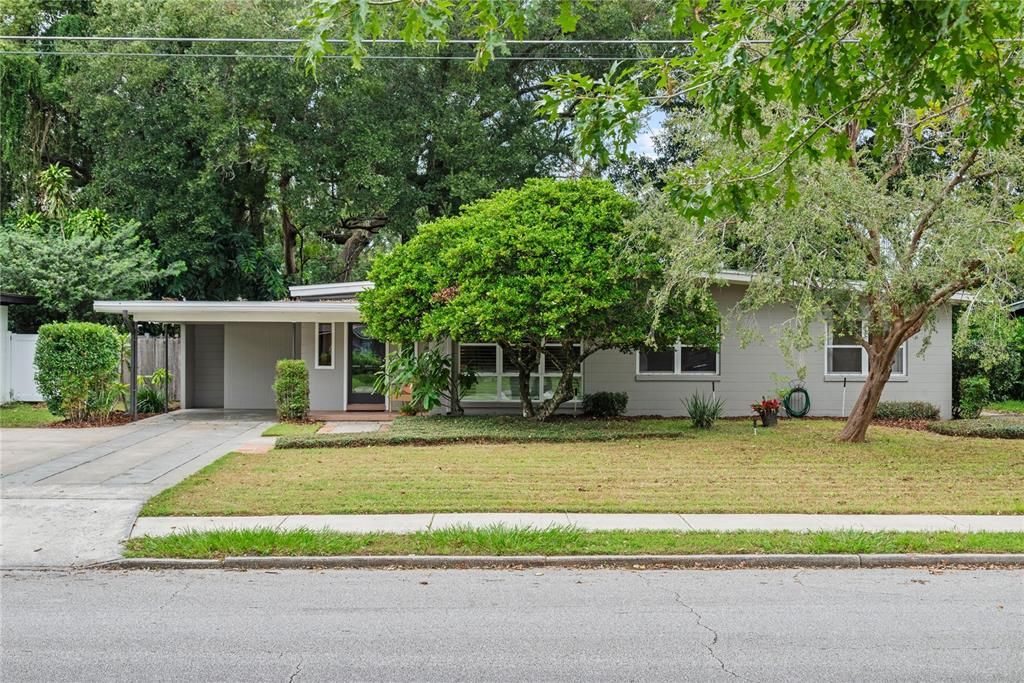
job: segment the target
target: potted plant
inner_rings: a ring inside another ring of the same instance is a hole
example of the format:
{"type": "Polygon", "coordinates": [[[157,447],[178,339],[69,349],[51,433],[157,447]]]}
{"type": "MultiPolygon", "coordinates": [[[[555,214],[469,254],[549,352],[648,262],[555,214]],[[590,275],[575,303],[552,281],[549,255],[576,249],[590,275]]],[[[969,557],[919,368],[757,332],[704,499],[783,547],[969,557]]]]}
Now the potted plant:
{"type": "Polygon", "coordinates": [[[761,401],[752,404],[751,407],[760,417],[764,427],[771,427],[777,425],[778,421],[778,413],[780,406],[780,401],[777,399],[767,399],[762,397],[761,401]]]}

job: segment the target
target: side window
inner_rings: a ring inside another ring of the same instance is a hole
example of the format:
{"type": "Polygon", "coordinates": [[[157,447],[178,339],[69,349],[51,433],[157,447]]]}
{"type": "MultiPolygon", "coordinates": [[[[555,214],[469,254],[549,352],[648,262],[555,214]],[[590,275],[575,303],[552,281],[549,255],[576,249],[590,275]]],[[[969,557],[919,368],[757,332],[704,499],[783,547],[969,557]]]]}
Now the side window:
{"type": "Polygon", "coordinates": [[[315,369],[334,369],[334,323],[317,323],[317,327],[315,369]]]}

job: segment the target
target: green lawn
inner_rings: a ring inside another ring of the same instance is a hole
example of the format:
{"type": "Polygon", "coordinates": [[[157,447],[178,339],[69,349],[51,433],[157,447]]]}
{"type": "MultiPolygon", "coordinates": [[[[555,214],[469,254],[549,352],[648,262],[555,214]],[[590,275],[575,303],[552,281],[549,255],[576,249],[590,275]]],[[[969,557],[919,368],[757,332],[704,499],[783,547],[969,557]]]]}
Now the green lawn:
{"type": "Polygon", "coordinates": [[[63,419],[53,415],[47,410],[45,403],[11,403],[0,406],[0,427],[14,428],[19,427],[43,427],[63,419]]]}
{"type": "Polygon", "coordinates": [[[265,454],[230,454],[150,500],[143,509],[143,515],[235,515],[499,511],[803,513],[1024,513],[1024,442],[977,438],[966,439],[890,427],[873,426],[866,444],[842,444],[834,441],[842,423],[828,420],[788,421],[753,435],[749,422],[721,421],[710,433],[689,429],[680,437],[576,443],[473,444],[310,449],[277,449],[265,454]]]}
{"type": "Polygon", "coordinates": [[[267,428],[261,435],[267,437],[274,436],[309,436],[313,435],[323,426],[323,422],[309,422],[301,423],[286,422],[275,424],[267,428]]]}
{"type": "Polygon", "coordinates": [[[1007,413],[1024,414],[1024,400],[1007,400],[992,404],[986,406],[986,410],[997,412],[1007,413]]]}
{"type": "Polygon", "coordinates": [[[496,526],[482,529],[455,528],[405,534],[350,534],[321,530],[276,531],[272,529],[208,531],[129,539],[125,544],[126,557],[190,558],[217,558],[232,556],[440,555],[528,555],[737,554],[746,553],[769,554],[792,553],[810,554],[927,553],[1024,553],[1024,533],[874,532],[854,531],[806,533],[788,532],[761,532],[581,531],[572,527],[529,529],[496,526]]]}

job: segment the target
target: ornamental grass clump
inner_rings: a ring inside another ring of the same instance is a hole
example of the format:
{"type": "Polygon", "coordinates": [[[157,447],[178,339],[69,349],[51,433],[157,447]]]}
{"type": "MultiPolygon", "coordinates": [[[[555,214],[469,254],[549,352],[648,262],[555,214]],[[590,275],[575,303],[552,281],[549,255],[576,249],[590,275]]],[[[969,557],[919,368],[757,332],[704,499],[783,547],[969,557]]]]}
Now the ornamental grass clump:
{"type": "Polygon", "coordinates": [[[725,403],[720,399],[702,394],[693,394],[683,402],[688,415],[695,429],[711,429],[717,419],[721,417],[725,403]]]}

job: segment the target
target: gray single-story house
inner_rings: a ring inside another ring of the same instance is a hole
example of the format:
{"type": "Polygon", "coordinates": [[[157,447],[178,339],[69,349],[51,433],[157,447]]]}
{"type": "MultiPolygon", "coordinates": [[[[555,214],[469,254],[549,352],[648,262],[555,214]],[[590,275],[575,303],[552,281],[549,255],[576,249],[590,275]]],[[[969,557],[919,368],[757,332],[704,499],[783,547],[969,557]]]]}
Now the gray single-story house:
{"type": "MultiPolygon", "coordinates": [[[[182,406],[186,408],[273,409],[274,398],[271,386],[277,359],[302,358],[309,368],[311,410],[324,412],[391,411],[393,399],[373,392],[372,379],[389,347],[366,336],[355,297],[373,284],[367,281],[290,287],[291,300],[270,302],[108,301],[95,301],[95,311],[130,316],[137,322],[178,324],[181,330],[182,406]]],[[[727,416],[750,415],[750,404],[764,396],[772,396],[796,374],[777,344],[778,327],[793,317],[791,308],[784,304],[760,310],[751,322],[763,338],[743,346],[727,314],[743,295],[751,277],[743,272],[722,272],[713,295],[723,315],[723,336],[718,351],[680,346],[668,351],[627,353],[603,350],[586,359],[580,374],[581,394],[602,391],[626,391],[629,415],[684,415],[683,401],[693,393],[713,394],[724,401],[727,416]]],[[[926,401],[938,406],[944,419],[952,413],[952,309],[948,305],[940,310],[928,347],[923,349],[923,333],[910,340],[897,360],[882,400],[926,401]]],[[[844,416],[852,407],[867,371],[867,354],[849,338],[833,335],[823,322],[815,331],[826,343],[800,353],[797,361],[807,368],[804,384],[811,399],[811,416],[844,416]]],[[[474,367],[480,380],[463,404],[468,413],[517,412],[517,376],[496,344],[462,344],[457,351],[462,364],[474,367]]],[[[542,360],[534,381],[535,398],[551,392],[559,371],[542,360]]],[[[563,411],[579,411],[579,401],[568,402],[563,411]]]]}

